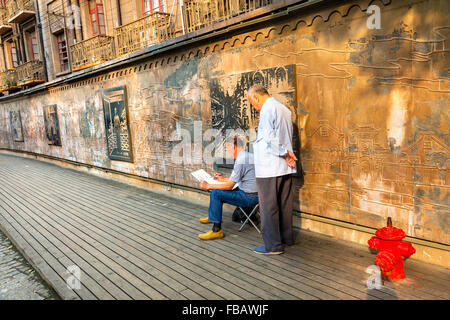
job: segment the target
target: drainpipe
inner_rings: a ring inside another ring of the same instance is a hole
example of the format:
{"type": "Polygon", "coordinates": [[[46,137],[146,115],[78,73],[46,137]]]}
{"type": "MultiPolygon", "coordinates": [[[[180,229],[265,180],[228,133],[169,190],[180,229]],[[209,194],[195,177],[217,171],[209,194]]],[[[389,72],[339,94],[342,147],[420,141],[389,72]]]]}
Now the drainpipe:
{"type": "Polygon", "coordinates": [[[42,26],[40,16],[40,12],[39,7],[38,0],[35,0],[36,16],[37,27],[40,41],[40,48],[43,56],[42,57],[43,66],[44,72],[44,78],[45,82],[48,82],[48,74],[46,57],[44,43],[42,28],[42,26]]]}
{"type": "Polygon", "coordinates": [[[122,24],[122,20],[121,9],[120,0],[116,0],[117,13],[118,19],[118,23],[119,25],[117,26],[121,26],[122,24]]]}
{"type": "Polygon", "coordinates": [[[184,0],[180,0],[180,12],[182,27],[183,31],[183,35],[186,34],[185,25],[185,13],[183,9],[184,5],[184,0]]]}
{"type": "MultiPolygon", "coordinates": [[[[83,29],[81,18],[81,8],[80,5],[79,0],[74,0],[75,5],[80,11],[78,14],[77,13],[75,18],[79,21],[76,21],[75,25],[79,25],[80,26],[80,30],[79,35],[80,33],[80,38],[79,42],[84,40],[83,29]]],[[[74,12],[74,10],[71,11],[74,12]]]]}
{"type": "MultiPolygon", "coordinates": [[[[75,15],[73,11],[72,2],[71,0],[68,0],[68,5],[72,13],[72,16],[69,18],[73,20],[74,21],[70,21],[71,27],[73,27],[74,28],[70,28],[70,32],[72,43],[75,43],[77,38],[76,31],[75,15]]],[[[63,4],[63,12],[64,18],[65,20],[65,15],[64,2],[63,4]]],[[[63,26],[66,27],[66,26],[67,25],[63,26]]]]}

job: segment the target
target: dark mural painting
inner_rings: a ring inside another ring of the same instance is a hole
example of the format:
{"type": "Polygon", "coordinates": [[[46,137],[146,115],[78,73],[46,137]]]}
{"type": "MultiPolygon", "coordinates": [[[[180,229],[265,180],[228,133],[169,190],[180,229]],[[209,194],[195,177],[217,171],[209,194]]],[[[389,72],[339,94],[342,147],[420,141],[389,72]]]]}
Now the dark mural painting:
{"type": "MultiPolygon", "coordinates": [[[[212,79],[209,84],[210,90],[212,121],[212,127],[220,131],[224,140],[228,130],[245,131],[251,129],[257,129],[259,118],[259,113],[253,109],[247,99],[247,93],[249,88],[255,84],[260,84],[266,87],[271,95],[279,101],[291,109],[295,116],[295,65],[287,65],[285,66],[277,67],[221,77],[212,79]]],[[[216,163],[219,164],[225,163],[230,164],[230,159],[221,159],[218,157],[216,163]]],[[[249,136],[252,141],[256,136],[249,136]]],[[[220,154],[226,154],[220,151],[220,154]]]]}
{"type": "Polygon", "coordinates": [[[57,105],[49,105],[43,107],[44,113],[44,122],[47,140],[49,145],[61,146],[61,141],[59,125],[57,113],[57,105]]]}
{"type": "Polygon", "coordinates": [[[14,141],[19,142],[23,142],[24,140],[22,127],[21,116],[20,111],[10,111],[10,115],[11,129],[13,136],[14,141]]]}
{"type": "Polygon", "coordinates": [[[131,138],[129,126],[127,103],[126,86],[113,88],[103,91],[103,103],[108,151],[108,157],[113,160],[118,160],[130,162],[133,162],[132,151],[131,138]]]}

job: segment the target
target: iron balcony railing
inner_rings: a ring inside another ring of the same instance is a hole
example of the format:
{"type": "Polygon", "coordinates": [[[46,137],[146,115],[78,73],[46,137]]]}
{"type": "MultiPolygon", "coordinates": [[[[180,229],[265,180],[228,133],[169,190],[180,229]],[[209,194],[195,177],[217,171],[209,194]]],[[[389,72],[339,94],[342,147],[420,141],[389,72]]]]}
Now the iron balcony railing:
{"type": "Polygon", "coordinates": [[[39,60],[32,60],[16,67],[17,78],[18,86],[30,85],[31,84],[43,82],[45,81],[44,74],[43,62],[39,60]]]}
{"type": "Polygon", "coordinates": [[[170,39],[174,35],[170,23],[170,14],[161,12],[155,12],[128,24],[115,28],[116,48],[116,52],[118,56],[133,52],[170,39]]]}
{"type": "Polygon", "coordinates": [[[0,72],[0,91],[5,91],[10,90],[16,88],[18,88],[17,83],[17,74],[15,69],[11,69],[3,72],[0,72]]]}
{"type": "Polygon", "coordinates": [[[234,17],[257,9],[274,3],[277,0],[185,0],[185,6],[187,31],[190,32],[212,25],[216,23],[230,19],[234,17]]]}
{"type": "Polygon", "coordinates": [[[35,12],[34,0],[7,0],[6,2],[6,6],[8,14],[8,18],[10,19],[18,15],[23,12],[35,12]]]}
{"type": "Polygon", "coordinates": [[[7,10],[4,8],[0,8],[0,35],[4,35],[10,31],[12,30],[12,26],[9,24],[8,19],[9,21],[7,10]]]}
{"type": "Polygon", "coordinates": [[[115,58],[114,41],[114,37],[101,35],[98,35],[94,37],[80,42],[75,44],[70,47],[72,68],[73,71],[78,70],[98,64],[102,63],[115,58]]]}
{"type": "Polygon", "coordinates": [[[0,26],[7,25],[9,25],[8,19],[9,19],[8,11],[4,8],[0,8],[0,26]]]}

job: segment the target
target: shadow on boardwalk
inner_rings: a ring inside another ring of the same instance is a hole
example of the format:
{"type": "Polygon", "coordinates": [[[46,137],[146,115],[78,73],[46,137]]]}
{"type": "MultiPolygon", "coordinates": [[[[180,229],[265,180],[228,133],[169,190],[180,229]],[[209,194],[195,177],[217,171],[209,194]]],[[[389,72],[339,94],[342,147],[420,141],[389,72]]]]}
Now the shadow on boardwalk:
{"type": "Polygon", "coordinates": [[[252,249],[261,243],[261,237],[253,228],[247,227],[238,233],[239,225],[231,222],[231,214],[225,214],[223,226],[226,237],[220,240],[204,242],[197,238],[198,233],[207,231],[209,227],[199,223],[197,219],[207,214],[207,205],[176,198],[36,160],[0,154],[0,227],[9,236],[48,283],[65,299],[339,299],[450,299],[450,270],[408,259],[406,263],[407,279],[394,284],[388,281],[381,290],[367,290],[366,283],[369,276],[364,270],[374,263],[374,256],[366,247],[334,239],[303,230],[299,231],[296,245],[287,248],[285,254],[278,256],[262,256],[253,254],[252,249]],[[74,266],[80,269],[81,289],[72,290],[65,284],[69,275],[67,268],[74,266]]]}

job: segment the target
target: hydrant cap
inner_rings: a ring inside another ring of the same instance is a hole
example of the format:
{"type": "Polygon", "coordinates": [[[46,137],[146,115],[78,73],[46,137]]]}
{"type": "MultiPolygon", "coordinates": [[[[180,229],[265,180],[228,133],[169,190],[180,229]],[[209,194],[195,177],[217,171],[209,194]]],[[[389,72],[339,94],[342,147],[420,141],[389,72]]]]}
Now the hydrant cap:
{"type": "Polygon", "coordinates": [[[388,240],[401,240],[406,236],[405,232],[401,229],[393,227],[389,225],[386,227],[381,228],[376,231],[376,236],[381,239],[388,240]]]}

